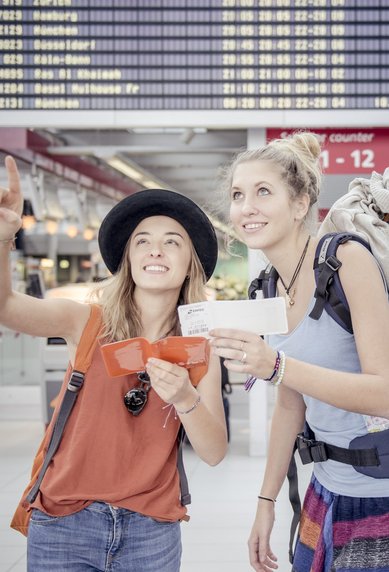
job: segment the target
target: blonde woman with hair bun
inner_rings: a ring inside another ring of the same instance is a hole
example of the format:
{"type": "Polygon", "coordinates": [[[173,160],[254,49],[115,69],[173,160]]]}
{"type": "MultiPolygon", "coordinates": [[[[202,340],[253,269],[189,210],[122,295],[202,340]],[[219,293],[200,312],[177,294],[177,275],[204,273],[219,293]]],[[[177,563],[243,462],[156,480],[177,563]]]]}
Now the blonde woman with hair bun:
{"type": "Polygon", "coordinates": [[[257,511],[248,543],[251,567],[258,572],[270,572],[278,568],[277,557],[271,547],[271,535],[275,518],[277,496],[285,480],[297,435],[302,432],[306,421],[310,428],[315,460],[311,481],[306,492],[293,560],[293,572],[381,572],[389,570],[389,476],[382,472],[379,479],[366,473],[365,466],[353,468],[358,463],[341,460],[335,449],[350,458],[349,443],[355,439],[369,436],[366,418],[372,416],[389,419],[389,354],[387,350],[389,335],[389,306],[385,289],[376,261],[367,249],[352,240],[338,246],[337,256],[341,264],[339,276],[350,310],[353,332],[346,331],[324,310],[318,320],[309,316],[315,304],[314,257],[319,240],[313,230],[317,224],[315,209],[321,187],[320,148],[319,139],[312,132],[298,132],[287,138],[274,140],[258,150],[246,151],[238,155],[227,171],[224,181],[230,204],[230,220],[239,238],[251,249],[261,250],[276,271],[275,294],[285,298],[288,321],[287,334],[261,337],[243,330],[216,329],[211,332],[214,353],[224,358],[227,369],[247,375],[246,389],[265,381],[277,387],[277,398],[272,420],[266,469],[258,492],[257,511]]]}

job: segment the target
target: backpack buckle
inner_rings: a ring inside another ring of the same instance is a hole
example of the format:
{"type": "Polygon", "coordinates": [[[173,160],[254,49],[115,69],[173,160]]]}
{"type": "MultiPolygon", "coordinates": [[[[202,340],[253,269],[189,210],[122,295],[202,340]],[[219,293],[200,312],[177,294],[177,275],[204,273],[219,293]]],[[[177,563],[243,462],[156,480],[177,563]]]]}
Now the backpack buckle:
{"type": "Polygon", "coordinates": [[[328,456],[325,443],[317,440],[306,438],[303,433],[297,435],[296,443],[299,453],[301,460],[304,465],[313,462],[322,462],[328,460],[328,456]]]}
{"type": "Polygon", "coordinates": [[[334,255],[330,255],[325,261],[325,264],[334,272],[338,271],[342,264],[334,255]]]}
{"type": "Polygon", "coordinates": [[[82,387],[84,380],[84,374],[75,370],[74,370],[71,375],[70,379],[68,383],[67,389],[75,393],[77,393],[82,387]]]}

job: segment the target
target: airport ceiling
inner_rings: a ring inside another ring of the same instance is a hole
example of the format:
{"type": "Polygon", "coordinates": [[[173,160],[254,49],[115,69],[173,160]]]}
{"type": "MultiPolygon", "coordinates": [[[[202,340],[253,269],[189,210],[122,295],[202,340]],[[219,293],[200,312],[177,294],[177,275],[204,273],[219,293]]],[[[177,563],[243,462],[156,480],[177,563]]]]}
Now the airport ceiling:
{"type": "Polygon", "coordinates": [[[226,218],[226,208],[222,206],[219,175],[222,168],[229,163],[236,153],[246,148],[247,131],[243,129],[220,130],[200,128],[147,128],[143,129],[101,130],[50,129],[35,130],[34,134],[49,142],[44,153],[53,159],[69,166],[73,165],[86,175],[90,175],[90,168],[104,173],[104,188],[111,186],[119,191],[123,195],[145,188],[166,188],[175,190],[191,198],[210,213],[223,224],[226,218]]]}

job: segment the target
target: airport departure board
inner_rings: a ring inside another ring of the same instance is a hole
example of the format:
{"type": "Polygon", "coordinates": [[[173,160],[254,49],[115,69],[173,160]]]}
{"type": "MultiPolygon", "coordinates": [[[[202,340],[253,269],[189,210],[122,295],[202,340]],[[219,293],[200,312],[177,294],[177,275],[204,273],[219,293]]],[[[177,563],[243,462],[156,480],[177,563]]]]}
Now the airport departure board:
{"type": "Polygon", "coordinates": [[[389,110],[389,0],[58,0],[0,0],[0,110],[72,110],[225,110],[389,110]]]}

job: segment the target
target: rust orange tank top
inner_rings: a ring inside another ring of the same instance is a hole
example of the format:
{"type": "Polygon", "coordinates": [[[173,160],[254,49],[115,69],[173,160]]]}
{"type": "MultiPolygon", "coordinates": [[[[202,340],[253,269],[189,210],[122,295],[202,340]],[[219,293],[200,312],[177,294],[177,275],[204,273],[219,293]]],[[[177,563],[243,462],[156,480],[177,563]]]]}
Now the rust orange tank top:
{"type": "MultiPolygon", "coordinates": [[[[180,423],[173,410],[168,417],[169,409],[152,388],[148,394],[148,401],[142,413],[137,418],[128,412],[123,402],[124,394],[137,383],[137,375],[132,375],[110,378],[106,373],[98,342],[95,348],[91,365],[86,375],[84,384],[65,428],[61,443],[44,477],[39,494],[31,506],[54,516],[64,516],[78,511],[94,501],[101,501],[141,513],[159,520],[174,521],[185,518],[186,508],[180,504],[180,490],[177,466],[177,439],[180,423]]],[[[195,386],[206,372],[203,366],[190,369],[191,381],[195,386]]],[[[66,387],[70,372],[68,368],[58,401],[60,403],[66,387]]],[[[93,312],[82,335],[86,335],[92,318],[93,312]]],[[[102,319],[99,311],[98,319],[102,319]]]]}

